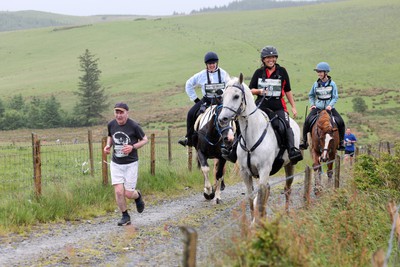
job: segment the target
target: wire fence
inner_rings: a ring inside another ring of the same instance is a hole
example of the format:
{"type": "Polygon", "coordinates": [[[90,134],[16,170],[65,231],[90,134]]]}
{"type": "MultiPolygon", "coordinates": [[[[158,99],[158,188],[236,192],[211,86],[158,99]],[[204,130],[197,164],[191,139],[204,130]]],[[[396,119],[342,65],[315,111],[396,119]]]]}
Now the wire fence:
{"type": "MultiPolygon", "coordinates": [[[[78,179],[87,179],[94,182],[102,183],[103,145],[102,139],[105,137],[97,134],[92,143],[93,156],[91,156],[89,141],[70,137],[70,141],[52,140],[41,138],[40,150],[41,158],[41,173],[43,186],[53,186],[71,178],[78,179]]],[[[224,242],[232,242],[232,236],[240,234],[241,226],[249,216],[249,211],[246,205],[247,197],[243,195],[233,200],[228,207],[200,226],[196,232],[195,262],[205,265],[215,262],[217,256],[212,256],[216,248],[223,247],[224,242]],[[219,227],[208,227],[214,225],[219,227]]],[[[34,193],[35,164],[33,142],[12,140],[9,144],[0,142],[0,164],[2,168],[0,175],[0,187],[1,197],[10,196],[15,192],[21,191],[34,193]]],[[[169,131],[166,135],[157,135],[154,139],[155,144],[142,147],[139,151],[140,165],[139,173],[151,172],[153,167],[177,164],[188,160],[188,150],[176,144],[180,136],[172,136],[169,131]],[[152,158],[152,154],[156,154],[156,159],[152,158]]],[[[277,213],[281,212],[286,200],[283,190],[283,186],[287,179],[293,178],[292,191],[290,205],[290,209],[301,209],[307,206],[306,179],[307,175],[307,165],[305,170],[287,178],[271,178],[269,185],[272,193],[267,205],[267,217],[274,217],[277,213]]],[[[159,244],[165,248],[164,253],[153,254],[154,259],[167,264],[180,265],[185,252],[193,248],[182,248],[182,229],[174,225],[169,225],[170,237],[166,240],[170,243],[166,247],[165,243],[159,244]]],[[[379,156],[383,150],[390,154],[394,153],[393,145],[389,143],[381,143],[376,146],[366,146],[362,148],[358,148],[355,154],[362,153],[372,154],[379,156]]],[[[397,227],[399,206],[395,212],[388,250],[384,258],[384,265],[379,266],[387,266],[391,255],[397,227]]],[[[324,188],[335,187],[336,183],[326,178],[324,173],[324,188]]],[[[340,164],[335,164],[334,170],[340,177],[340,164]]],[[[315,193],[309,192],[311,198],[316,199],[315,193]]],[[[339,157],[339,163],[343,161],[344,154],[339,157]]],[[[347,181],[340,179],[340,186],[347,181]]],[[[258,193],[258,187],[256,186],[253,194],[258,193]]],[[[330,162],[322,164],[323,169],[330,162]]],[[[189,257],[188,261],[194,259],[189,257]]]]}
{"type": "MultiPolygon", "coordinates": [[[[229,246],[245,237],[249,233],[242,229],[248,229],[251,216],[248,204],[248,196],[238,194],[236,198],[232,199],[227,206],[213,216],[209,217],[199,226],[195,228],[187,227],[184,232],[181,227],[174,225],[169,225],[164,228],[169,228],[170,237],[163,244],[164,249],[162,253],[158,251],[155,255],[152,255],[154,262],[164,263],[161,266],[216,266],[221,259],[220,257],[229,246]],[[192,239],[197,240],[194,243],[192,239]]],[[[305,170],[286,178],[278,177],[271,177],[269,183],[271,193],[268,199],[266,217],[270,220],[285,211],[286,198],[284,193],[284,187],[288,179],[293,179],[291,196],[290,197],[290,210],[298,210],[309,206],[306,196],[307,192],[314,201],[318,198],[313,191],[306,191],[305,186],[306,176],[313,174],[305,170]]],[[[336,185],[332,181],[329,181],[326,173],[323,174],[324,188],[328,191],[336,185]]],[[[251,196],[254,197],[259,193],[260,187],[257,183],[251,196]]],[[[333,162],[331,161],[320,164],[323,169],[328,164],[333,162]]],[[[337,157],[335,162],[343,160],[344,155],[337,157]]],[[[343,185],[347,182],[344,180],[340,180],[343,185]]],[[[222,261],[219,265],[223,266],[222,261]]]]}
{"type": "MultiPolygon", "coordinates": [[[[40,185],[44,191],[49,187],[70,181],[81,181],[86,180],[95,183],[104,183],[104,173],[103,164],[110,164],[110,156],[104,160],[103,156],[103,140],[107,137],[99,135],[93,135],[90,130],[86,140],[81,137],[68,138],[68,141],[57,139],[50,140],[44,136],[32,134],[32,141],[29,143],[29,137],[10,140],[6,142],[0,140],[0,164],[1,168],[0,177],[0,198],[11,198],[16,192],[28,194],[32,194],[39,189],[35,188],[38,179],[40,178],[40,185]],[[41,173],[36,173],[38,168],[41,173]]],[[[156,172],[158,168],[174,165],[180,165],[186,161],[189,168],[187,149],[179,145],[177,142],[180,136],[172,136],[169,131],[167,134],[155,136],[154,133],[152,139],[153,145],[147,145],[138,150],[140,164],[139,175],[146,173],[156,172]]]]}
{"type": "MultiPolygon", "coordinates": [[[[183,259],[183,266],[216,266],[220,259],[219,257],[227,247],[234,246],[233,242],[238,242],[247,234],[242,230],[244,224],[248,225],[250,214],[247,196],[243,196],[235,199],[229,206],[213,217],[208,219],[200,226],[195,229],[188,228],[180,233],[177,226],[173,225],[169,226],[173,234],[168,241],[167,249],[162,253],[154,255],[156,261],[165,263],[165,266],[177,266],[181,264],[183,259]]],[[[285,205],[286,200],[283,189],[287,179],[293,179],[290,207],[291,210],[297,210],[305,208],[309,205],[306,198],[307,191],[305,187],[307,187],[306,176],[310,174],[306,167],[305,171],[294,174],[292,177],[282,178],[271,178],[269,184],[272,193],[268,199],[267,210],[267,215],[268,219],[272,219],[278,214],[282,213],[282,209],[285,205]]],[[[374,255],[372,259],[373,266],[397,266],[399,262],[399,255],[392,252],[397,243],[397,251],[399,250],[400,238],[400,229],[399,206],[396,207],[393,202],[391,210],[392,225],[386,254],[383,250],[378,250],[374,255]],[[397,236],[397,242],[394,240],[397,236]]],[[[378,156],[382,153],[394,154],[394,145],[384,142],[375,146],[371,145],[367,146],[363,149],[357,148],[353,155],[356,159],[358,155],[363,153],[378,156]]],[[[346,155],[338,155],[335,160],[322,163],[319,167],[326,169],[329,163],[335,162],[332,172],[341,177],[348,178],[348,175],[340,175],[340,169],[347,171],[349,167],[349,161],[341,166],[341,163],[345,163],[344,159],[346,155]]],[[[349,180],[341,178],[337,181],[328,178],[327,173],[323,173],[323,187],[328,191],[332,188],[336,188],[340,186],[346,186],[349,180]]],[[[310,196],[315,202],[318,199],[315,193],[310,192],[310,196]]],[[[259,187],[256,187],[253,193],[253,197],[258,193],[259,187]]],[[[219,265],[224,266],[221,261],[219,265]]]]}

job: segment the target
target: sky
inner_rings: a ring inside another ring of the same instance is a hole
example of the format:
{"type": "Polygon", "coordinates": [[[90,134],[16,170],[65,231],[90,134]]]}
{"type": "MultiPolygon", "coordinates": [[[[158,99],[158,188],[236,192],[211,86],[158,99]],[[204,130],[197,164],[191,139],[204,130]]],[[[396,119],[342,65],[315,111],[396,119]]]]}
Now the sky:
{"type": "Polygon", "coordinates": [[[42,11],[60,14],[78,16],[101,15],[110,15],[114,14],[121,15],[172,15],[174,11],[188,14],[193,10],[197,10],[201,8],[227,5],[235,0],[146,0],[148,1],[138,0],[0,0],[0,11],[12,11],[31,10],[42,11]]]}

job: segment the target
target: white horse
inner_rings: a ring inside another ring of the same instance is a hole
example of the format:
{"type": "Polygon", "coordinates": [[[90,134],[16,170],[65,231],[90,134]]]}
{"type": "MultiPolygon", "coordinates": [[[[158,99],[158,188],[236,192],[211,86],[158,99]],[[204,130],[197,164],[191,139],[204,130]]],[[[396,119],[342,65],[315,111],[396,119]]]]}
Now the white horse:
{"type": "MultiPolygon", "coordinates": [[[[258,192],[257,196],[253,196],[253,177],[259,177],[260,188],[263,187],[269,188],[268,180],[276,157],[280,151],[280,148],[270,120],[266,114],[256,106],[253,96],[248,86],[243,83],[243,76],[241,73],[239,78],[232,78],[227,84],[223,96],[223,107],[218,118],[221,128],[228,124],[231,120],[237,117],[240,126],[241,134],[237,148],[237,154],[240,174],[247,188],[247,197],[249,201],[253,222],[266,215],[266,203],[267,199],[258,192]],[[261,198],[265,199],[264,202],[261,198]]],[[[286,176],[286,183],[284,191],[286,198],[286,203],[285,207],[288,211],[293,178],[294,168],[289,159],[286,149],[282,157],[286,176]]],[[[298,147],[300,140],[300,129],[298,125],[294,120],[290,119],[290,123],[294,134],[295,146],[298,147]]]]}

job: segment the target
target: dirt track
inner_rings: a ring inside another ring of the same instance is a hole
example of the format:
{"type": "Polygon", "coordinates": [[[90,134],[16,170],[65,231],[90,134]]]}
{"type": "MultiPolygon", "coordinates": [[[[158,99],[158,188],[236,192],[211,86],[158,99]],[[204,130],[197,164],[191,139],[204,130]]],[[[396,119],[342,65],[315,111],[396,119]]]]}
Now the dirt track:
{"type": "MultiPolygon", "coordinates": [[[[188,225],[194,228],[198,234],[197,257],[197,266],[213,266],[216,259],[210,256],[216,252],[212,250],[222,239],[226,239],[236,229],[240,222],[240,218],[233,216],[233,210],[240,209],[240,205],[244,199],[245,189],[244,184],[240,183],[226,188],[222,193],[223,204],[217,205],[204,199],[201,192],[191,193],[187,196],[176,200],[167,200],[156,206],[146,206],[145,211],[141,214],[131,211],[132,225],[123,227],[116,226],[121,214],[117,213],[87,221],[71,222],[61,224],[41,225],[33,228],[29,236],[12,235],[1,238],[0,253],[0,266],[144,266],[182,266],[183,252],[183,235],[179,226],[188,225]]],[[[270,207],[277,207],[280,211],[284,205],[284,196],[280,193],[283,187],[282,183],[272,186],[272,191],[267,212],[270,216],[273,212],[270,207]]],[[[292,195],[292,207],[298,206],[302,201],[302,188],[300,184],[294,184],[292,195]]],[[[274,178],[275,182],[281,178],[274,178]]],[[[131,204],[132,209],[135,205],[131,204]]]]}
{"type": "Polygon", "coordinates": [[[0,248],[0,266],[63,266],[72,265],[79,266],[83,265],[90,266],[177,266],[182,264],[183,236],[178,226],[189,221],[202,230],[198,238],[202,238],[202,233],[206,233],[208,227],[216,228],[212,221],[218,217],[228,218],[232,215],[228,207],[243,198],[244,188],[242,184],[227,187],[222,195],[225,204],[217,205],[205,200],[200,192],[177,200],[168,201],[156,206],[147,206],[142,215],[131,210],[132,226],[118,227],[116,223],[119,218],[119,213],[87,221],[61,224],[43,225],[34,228],[28,237],[13,235],[6,238],[2,237],[0,248]]]}

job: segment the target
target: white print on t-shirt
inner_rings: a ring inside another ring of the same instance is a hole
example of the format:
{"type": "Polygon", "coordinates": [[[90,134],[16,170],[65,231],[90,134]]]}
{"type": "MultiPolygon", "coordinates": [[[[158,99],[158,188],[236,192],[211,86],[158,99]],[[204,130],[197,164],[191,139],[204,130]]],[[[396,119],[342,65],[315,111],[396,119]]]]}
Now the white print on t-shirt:
{"type": "Polygon", "coordinates": [[[128,135],[123,132],[119,131],[115,133],[114,133],[112,137],[113,138],[114,148],[114,153],[116,157],[125,157],[129,155],[122,152],[123,146],[131,143],[131,141],[128,135]]]}

